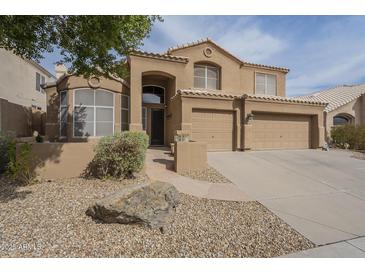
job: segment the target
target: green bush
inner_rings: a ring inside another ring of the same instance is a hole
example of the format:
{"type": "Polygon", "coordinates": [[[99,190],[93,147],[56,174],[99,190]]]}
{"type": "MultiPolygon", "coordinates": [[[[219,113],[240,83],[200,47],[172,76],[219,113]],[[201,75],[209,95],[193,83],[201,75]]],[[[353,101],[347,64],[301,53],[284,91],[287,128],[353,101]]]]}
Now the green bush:
{"type": "Polygon", "coordinates": [[[31,168],[31,153],[32,145],[27,143],[22,144],[18,146],[19,151],[17,153],[16,142],[10,142],[8,146],[8,151],[7,149],[8,157],[8,162],[6,167],[5,174],[9,179],[22,183],[30,183],[35,176],[34,172],[31,168]]]}
{"type": "Polygon", "coordinates": [[[341,126],[337,126],[332,128],[331,133],[331,138],[334,145],[341,148],[345,148],[348,145],[350,149],[365,149],[365,127],[363,126],[345,125],[341,126]]]}
{"type": "Polygon", "coordinates": [[[8,165],[10,156],[9,155],[8,150],[12,148],[15,144],[15,139],[9,136],[1,135],[0,136],[0,175],[4,173],[5,173],[7,166],[8,165]]]}
{"type": "Polygon", "coordinates": [[[95,155],[93,159],[89,164],[85,172],[85,177],[94,177],[103,179],[111,177],[114,178],[124,178],[133,176],[133,173],[141,171],[144,165],[146,152],[149,141],[148,137],[145,133],[139,132],[131,132],[128,131],[116,134],[113,136],[102,137],[95,148],[95,155]]]}

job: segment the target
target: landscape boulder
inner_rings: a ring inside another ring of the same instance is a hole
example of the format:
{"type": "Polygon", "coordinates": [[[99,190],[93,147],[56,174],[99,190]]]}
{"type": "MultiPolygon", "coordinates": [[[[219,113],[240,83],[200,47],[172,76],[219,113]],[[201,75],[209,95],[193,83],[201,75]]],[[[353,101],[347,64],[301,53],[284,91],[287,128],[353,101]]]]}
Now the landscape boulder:
{"type": "Polygon", "coordinates": [[[94,218],[107,223],[119,223],[123,224],[138,223],[151,228],[163,228],[175,214],[176,208],[179,202],[179,194],[175,187],[168,183],[156,181],[158,182],[147,183],[134,186],[128,186],[121,190],[103,198],[87,209],[86,214],[94,218]]]}

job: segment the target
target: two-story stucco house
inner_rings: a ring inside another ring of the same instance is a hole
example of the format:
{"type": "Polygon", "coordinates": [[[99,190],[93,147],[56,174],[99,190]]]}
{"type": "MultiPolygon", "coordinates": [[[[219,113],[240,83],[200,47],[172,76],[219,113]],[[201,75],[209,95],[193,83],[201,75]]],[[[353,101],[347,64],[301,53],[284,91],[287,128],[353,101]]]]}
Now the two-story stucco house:
{"type": "Polygon", "coordinates": [[[0,69],[0,98],[4,99],[12,103],[45,111],[46,109],[46,94],[42,87],[42,84],[52,81],[56,79],[52,74],[36,62],[22,58],[14,54],[10,51],[0,48],[0,60],[1,64],[0,69]]]}
{"type": "Polygon", "coordinates": [[[47,117],[46,130],[49,140],[80,141],[125,130],[138,131],[146,131],[150,137],[151,145],[171,145],[176,134],[189,135],[191,140],[207,142],[209,150],[287,149],[319,148],[324,142],[324,130],[323,113],[326,103],[301,99],[291,99],[286,97],[285,84],[288,69],[272,66],[250,63],[236,57],[209,39],[201,41],[173,48],[162,54],[135,51],[127,57],[131,76],[127,79],[107,79],[94,77],[87,79],[66,74],[53,83],[47,83],[47,117]]]}

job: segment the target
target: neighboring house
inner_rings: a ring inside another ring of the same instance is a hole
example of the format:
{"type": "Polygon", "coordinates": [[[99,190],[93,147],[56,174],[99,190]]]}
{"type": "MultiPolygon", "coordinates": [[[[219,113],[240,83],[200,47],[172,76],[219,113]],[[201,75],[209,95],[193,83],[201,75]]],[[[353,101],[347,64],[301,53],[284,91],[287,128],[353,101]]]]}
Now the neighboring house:
{"type": "Polygon", "coordinates": [[[89,79],[66,74],[53,83],[46,84],[48,108],[46,130],[49,140],[82,141],[124,130],[139,131],[146,131],[150,138],[151,145],[170,145],[177,134],[189,135],[191,140],[207,142],[209,150],[287,149],[319,148],[324,141],[323,113],[326,103],[308,100],[286,98],[285,81],[289,69],[252,63],[239,59],[210,40],[206,39],[193,43],[170,49],[164,54],[135,51],[128,56],[130,75],[128,82],[118,78],[110,79],[93,77],[89,79]]]}
{"type": "Polygon", "coordinates": [[[296,98],[307,100],[328,102],[324,115],[326,132],[326,138],[329,139],[331,128],[334,126],[346,124],[361,125],[365,126],[365,83],[360,85],[343,85],[299,97],[296,98]]]}
{"type": "Polygon", "coordinates": [[[46,109],[46,96],[45,91],[40,86],[46,82],[54,81],[55,77],[39,64],[33,61],[24,59],[0,47],[0,97],[12,103],[45,111],[46,109]]]}

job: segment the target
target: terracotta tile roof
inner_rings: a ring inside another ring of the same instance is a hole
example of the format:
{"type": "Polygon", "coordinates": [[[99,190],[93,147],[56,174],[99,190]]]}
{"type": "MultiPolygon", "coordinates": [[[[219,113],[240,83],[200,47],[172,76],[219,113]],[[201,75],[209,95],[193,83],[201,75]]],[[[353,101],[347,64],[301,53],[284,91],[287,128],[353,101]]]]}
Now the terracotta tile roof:
{"type": "Polygon", "coordinates": [[[173,61],[179,62],[186,63],[189,61],[189,57],[177,56],[170,54],[164,54],[154,53],[142,51],[133,51],[130,55],[140,56],[144,57],[148,57],[162,60],[173,61]]]}
{"type": "Polygon", "coordinates": [[[324,106],[328,105],[326,102],[318,101],[305,100],[286,97],[276,96],[265,95],[245,94],[240,95],[232,94],[228,93],[217,90],[197,89],[179,89],[176,94],[185,95],[199,96],[203,96],[221,98],[226,98],[230,99],[241,98],[258,100],[262,101],[283,102],[293,103],[310,104],[324,106]]]}
{"type": "Polygon", "coordinates": [[[296,97],[297,99],[301,99],[313,101],[323,101],[328,102],[328,104],[324,111],[329,112],[349,103],[354,100],[358,98],[363,94],[365,94],[365,83],[360,85],[343,85],[317,92],[307,95],[296,97]]]}
{"type": "Polygon", "coordinates": [[[230,99],[239,98],[243,97],[240,95],[236,95],[223,92],[216,90],[201,89],[197,89],[193,88],[195,89],[181,89],[177,90],[177,94],[185,95],[202,96],[214,97],[221,98],[228,98],[230,99]]]}
{"type": "Polygon", "coordinates": [[[243,66],[248,66],[261,68],[275,70],[279,70],[285,72],[289,72],[288,68],[273,66],[258,64],[244,61],[230,53],[230,52],[226,50],[209,38],[205,38],[207,39],[203,39],[188,43],[180,45],[174,46],[176,47],[171,47],[167,50],[166,54],[171,54],[172,52],[177,50],[186,48],[191,47],[202,44],[207,42],[212,44],[233,58],[243,66]]]}
{"type": "Polygon", "coordinates": [[[287,69],[289,68],[281,67],[266,65],[258,64],[255,63],[243,62],[244,67],[245,66],[261,68],[275,70],[283,71],[283,72],[287,73],[291,70],[287,69]]]}
{"type": "Polygon", "coordinates": [[[244,97],[250,99],[254,99],[266,101],[283,102],[295,103],[310,104],[322,106],[326,106],[327,104],[328,103],[320,100],[315,101],[302,99],[286,97],[270,95],[249,94],[245,94],[244,97]]]}

